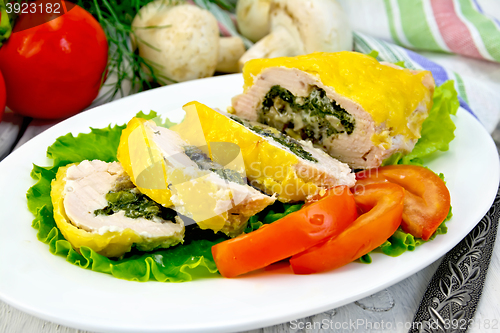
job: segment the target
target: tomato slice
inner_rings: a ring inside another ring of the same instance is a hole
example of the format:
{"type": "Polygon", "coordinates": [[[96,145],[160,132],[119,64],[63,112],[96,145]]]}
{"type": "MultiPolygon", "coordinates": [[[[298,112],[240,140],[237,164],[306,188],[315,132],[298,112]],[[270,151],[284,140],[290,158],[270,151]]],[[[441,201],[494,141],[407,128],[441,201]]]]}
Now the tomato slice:
{"type": "Polygon", "coordinates": [[[212,253],[219,272],[225,277],[234,277],[263,267],[286,258],[303,251],[329,237],[336,236],[357,218],[357,211],[353,196],[347,186],[340,186],[330,189],[321,199],[306,205],[300,210],[290,214],[275,222],[264,226],[255,231],[218,244],[212,247],[212,253]]]}
{"type": "Polygon", "coordinates": [[[401,186],[405,189],[405,193],[402,228],[406,232],[411,234],[416,237],[428,240],[448,215],[450,207],[450,194],[443,180],[432,171],[424,167],[408,165],[392,165],[363,171],[356,174],[357,182],[357,186],[374,183],[389,182],[397,184],[401,186]]]}
{"type": "Polygon", "coordinates": [[[354,199],[359,209],[365,213],[359,216],[352,224],[336,237],[331,237],[327,240],[320,243],[303,252],[293,256],[289,261],[295,274],[309,274],[331,270],[342,266],[359,258],[384,243],[398,228],[401,222],[403,208],[404,192],[403,188],[394,184],[371,184],[364,187],[358,187],[354,192],[354,199]]]}

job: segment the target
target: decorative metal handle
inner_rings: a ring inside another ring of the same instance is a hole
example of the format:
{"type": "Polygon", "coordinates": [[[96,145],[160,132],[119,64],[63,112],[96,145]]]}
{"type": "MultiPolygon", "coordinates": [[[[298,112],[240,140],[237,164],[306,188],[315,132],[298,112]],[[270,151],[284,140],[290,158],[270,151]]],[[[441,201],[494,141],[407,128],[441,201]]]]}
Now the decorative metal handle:
{"type": "Polygon", "coordinates": [[[480,298],[495,242],[500,215],[500,188],[494,202],[489,211],[477,225],[462,241],[446,254],[428,286],[413,320],[414,325],[409,333],[424,332],[428,333],[441,332],[466,332],[469,327],[474,324],[473,318],[480,298]]]}

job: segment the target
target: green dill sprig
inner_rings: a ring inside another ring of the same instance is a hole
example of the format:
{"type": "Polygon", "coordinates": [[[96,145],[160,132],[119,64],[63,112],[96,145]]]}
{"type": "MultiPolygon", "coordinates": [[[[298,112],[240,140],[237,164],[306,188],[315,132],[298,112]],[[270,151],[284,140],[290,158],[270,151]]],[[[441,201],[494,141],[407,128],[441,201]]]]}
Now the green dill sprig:
{"type": "MultiPolygon", "coordinates": [[[[116,80],[108,85],[112,87],[100,98],[104,101],[112,100],[116,95],[125,96],[137,92],[150,89],[169,82],[176,82],[162,75],[157,75],[154,69],[159,67],[159,65],[148,61],[139,55],[138,50],[134,48],[130,38],[137,39],[132,24],[133,19],[142,7],[154,0],[131,0],[127,1],[109,0],[97,0],[89,1],[81,0],[71,1],[80,6],[89,12],[99,21],[105,32],[108,40],[109,50],[107,73],[116,75],[116,80]],[[124,91],[124,82],[130,82],[130,86],[129,91],[124,91]]],[[[160,27],[147,27],[151,29],[158,28],[169,28],[162,26],[160,27]]]]}

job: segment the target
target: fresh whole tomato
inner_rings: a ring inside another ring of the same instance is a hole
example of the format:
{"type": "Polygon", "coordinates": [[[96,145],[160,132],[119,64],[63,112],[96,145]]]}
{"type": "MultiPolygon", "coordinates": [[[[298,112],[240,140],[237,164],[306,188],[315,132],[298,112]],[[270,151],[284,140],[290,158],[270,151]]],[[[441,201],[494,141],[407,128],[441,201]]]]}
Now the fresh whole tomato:
{"type": "Polygon", "coordinates": [[[99,91],[107,64],[108,46],[105,34],[99,23],[83,8],[67,2],[45,0],[36,2],[36,13],[20,14],[10,37],[0,49],[0,70],[3,74],[8,92],[6,105],[14,111],[25,116],[47,119],[63,118],[80,112],[92,103],[99,91]],[[54,3],[64,4],[61,9],[72,8],[61,16],[41,10],[54,3]]]}
{"type": "Polygon", "coordinates": [[[1,71],[0,72],[0,122],[2,121],[2,117],[5,109],[6,97],[6,93],[5,86],[3,78],[1,71]]]}
{"type": "Polygon", "coordinates": [[[409,165],[392,165],[363,171],[356,173],[357,186],[363,186],[368,184],[377,183],[389,182],[397,184],[403,187],[405,191],[403,218],[401,226],[404,231],[411,234],[415,237],[428,240],[448,215],[450,208],[450,193],[444,181],[432,171],[424,167],[409,165]]]}
{"type": "Polygon", "coordinates": [[[357,218],[357,211],[353,196],[346,186],[339,186],[328,191],[325,196],[313,202],[305,204],[300,210],[289,214],[279,220],[263,226],[257,230],[217,244],[212,247],[212,253],[219,272],[225,277],[234,277],[261,268],[299,253],[329,237],[335,237],[357,218]]]}

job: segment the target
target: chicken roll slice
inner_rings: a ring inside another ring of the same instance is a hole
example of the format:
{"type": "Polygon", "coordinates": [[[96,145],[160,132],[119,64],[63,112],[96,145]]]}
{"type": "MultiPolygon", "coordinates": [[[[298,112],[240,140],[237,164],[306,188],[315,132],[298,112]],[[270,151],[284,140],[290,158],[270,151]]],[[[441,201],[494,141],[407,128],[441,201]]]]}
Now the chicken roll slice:
{"type": "Polygon", "coordinates": [[[184,234],[184,223],[173,210],[165,208],[140,193],[135,187],[119,163],[107,163],[102,161],[94,160],[59,168],[56,178],[52,183],[51,196],[54,209],[54,217],[57,225],[66,239],[78,250],[83,246],[88,247],[101,254],[108,257],[119,257],[130,250],[133,245],[140,250],[149,251],[158,248],[166,248],[182,242],[184,234]]]}
{"type": "Polygon", "coordinates": [[[303,56],[268,59],[258,59],[247,62],[243,70],[244,80],[244,93],[233,98],[232,106],[236,115],[251,121],[257,121],[271,126],[293,137],[311,141],[315,146],[355,168],[370,168],[380,166],[383,160],[397,152],[406,153],[410,152],[419,138],[422,124],[431,108],[434,88],[434,81],[429,71],[413,71],[390,64],[384,64],[369,56],[354,52],[339,52],[337,53],[316,53],[303,56]]]}
{"type": "Polygon", "coordinates": [[[152,199],[166,207],[170,207],[180,213],[196,221],[202,229],[211,229],[215,231],[221,231],[232,237],[242,233],[249,218],[276,201],[274,197],[270,197],[247,185],[246,178],[237,170],[227,168],[211,160],[203,149],[207,145],[190,144],[183,140],[179,134],[164,127],[158,126],[152,121],[137,118],[133,118],[122,133],[118,153],[118,158],[138,189],[152,199]]]}
{"type": "Polygon", "coordinates": [[[276,195],[281,202],[302,201],[324,189],[334,186],[341,185],[354,186],[355,178],[347,164],[342,163],[320,150],[315,148],[309,143],[291,138],[275,129],[259,123],[245,121],[236,116],[230,115],[220,111],[216,111],[198,102],[192,102],[182,107],[186,112],[185,120],[174,129],[180,133],[187,132],[200,125],[205,137],[206,141],[210,143],[219,142],[236,144],[239,148],[243,159],[246,175],[251,185],[271,195],[276,195]]]}

